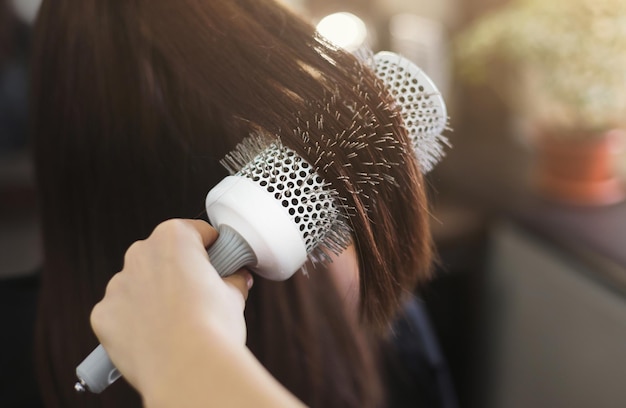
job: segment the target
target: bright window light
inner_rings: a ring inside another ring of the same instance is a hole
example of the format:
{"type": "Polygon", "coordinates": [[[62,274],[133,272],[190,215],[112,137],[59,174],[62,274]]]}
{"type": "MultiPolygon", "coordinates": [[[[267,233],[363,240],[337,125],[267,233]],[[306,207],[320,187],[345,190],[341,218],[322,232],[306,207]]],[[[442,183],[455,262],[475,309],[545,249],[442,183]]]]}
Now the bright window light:
{"type": "Polygon", "coordinates": [[[356,50],[365,43],[367,35],[367,31],[365,23],[360,18],[353,14],[346,12],[338,12],[324,17],[317,25],[317,31],[332,43],[351,52],[356,50]]]}

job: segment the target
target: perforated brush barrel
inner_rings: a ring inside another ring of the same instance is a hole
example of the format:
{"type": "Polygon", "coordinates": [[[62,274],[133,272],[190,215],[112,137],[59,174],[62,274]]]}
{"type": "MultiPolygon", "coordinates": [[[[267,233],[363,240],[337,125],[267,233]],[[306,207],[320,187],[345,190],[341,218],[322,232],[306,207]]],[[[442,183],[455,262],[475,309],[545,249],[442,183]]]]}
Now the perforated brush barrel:
{"type": "Polygon", "coordinates": [[[256,262],[247,266],[260,275],[273,280],[283,280],[288,278],[305,263],[308,255],[313,255],[320,245],[332,250],[334,227],[339,214],[335,201],[335,193],[303,158],[292,150],[274,142],[232,176],[227,177],[210,191],[206,199],[207,214],[211,223],[219,229],[227,226],[236,231],[244,238],[254,253],[256,262]]]}
{"type": "Polygon", "coordinates": [[[447,111],[443,97],[433,82],[419,67],[409,60],[397,54],[385,51],[377,53],[374,57],[374,71],[393,95],[396,103],[400,109],[402,118],[421,167],[424,172],[429,172],[444,154],[443,147],[448,144],[446,138],[441,135],[447,124],[447,111]]]}

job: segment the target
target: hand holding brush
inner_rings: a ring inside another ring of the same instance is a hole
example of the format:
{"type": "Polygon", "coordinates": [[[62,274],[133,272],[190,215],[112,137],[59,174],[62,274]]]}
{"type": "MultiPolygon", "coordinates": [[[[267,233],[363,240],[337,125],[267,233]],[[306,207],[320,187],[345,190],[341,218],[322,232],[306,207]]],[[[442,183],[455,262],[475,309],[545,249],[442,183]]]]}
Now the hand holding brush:
{"type": "Polygon", "coordinates": [[[234,406],[279,407],[301,406],[258,362],[245,346],[246,328],[243,312],[248,291],[252,284],[252,275],[244,269],[222,280],[209,262],[204,248],[213,244],[218,232],[203,220],[167,220],[157,226],[148,238],[131,246],[125,254],[125,268],[110,281],[105,298],[93,308],[92,323],[94,330],[128,381],[141,393],[145,406],[234,406]]]}

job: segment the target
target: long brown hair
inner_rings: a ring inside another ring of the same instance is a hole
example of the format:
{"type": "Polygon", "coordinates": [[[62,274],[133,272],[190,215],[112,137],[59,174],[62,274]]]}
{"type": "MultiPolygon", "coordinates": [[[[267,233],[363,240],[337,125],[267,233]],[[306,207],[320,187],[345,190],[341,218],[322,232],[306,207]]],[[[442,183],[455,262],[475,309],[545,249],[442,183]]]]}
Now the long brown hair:
{"type": "Polygon", "coordinates": [[[108,279],[121,268],[125,249],[135,240],[145,238],[158,223],[171,217],[203,217],[203,202],[207,191],[227,174],[218,161],[254,129],[276,136],[311,162],[318,162],[321,174],[339,193],[349,214],[360,265],[361,323],[357,326],[346,316],[330,278],[319,270],[307,277],[299,273],[286,282],[257,281],[246,308],[250,349],[279,380],[310,406],[378,406],[381,402],[380,384],[369,338],[384,332],[404,296],[429,274],[431,251],[425,192],[418,166],[388,95],[372,72],[350,55],[324,42],[310,25],[271,0],[124,0],[44,0],[37,22],[33,66],[33,118],[45,248],[37,342],[40,380],[47,407],[109,406],[138,406],[137,396],[121,381],[99,396],[74,394],[74,368],[97,343],[88,324],[90,309],[102,296],[108,279]],[[344,137],[355,137],[351,152],[328,142],[344,137]]]}

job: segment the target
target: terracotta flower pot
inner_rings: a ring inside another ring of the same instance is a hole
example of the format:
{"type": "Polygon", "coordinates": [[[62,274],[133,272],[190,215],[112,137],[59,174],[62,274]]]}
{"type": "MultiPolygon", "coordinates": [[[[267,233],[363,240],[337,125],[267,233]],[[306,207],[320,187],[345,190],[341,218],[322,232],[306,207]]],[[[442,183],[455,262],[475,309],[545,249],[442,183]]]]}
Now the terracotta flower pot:
{"type": "Polygon", "coordinates": [[[626,189],[623,180],[618,176],[617,167],[615,161],[625,140],[626,132],[618,128],[593,137],[560,137],[547,133],[539,134],[536,140],[536,165],[533,179],[538,192],[545,197],[562,203],[580,205],[606,205],[618,203],[626,198],[626,189]]]}

